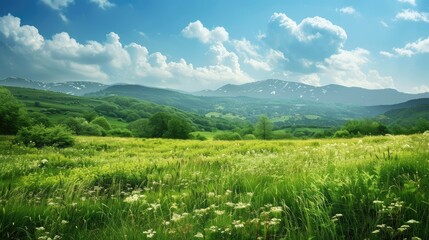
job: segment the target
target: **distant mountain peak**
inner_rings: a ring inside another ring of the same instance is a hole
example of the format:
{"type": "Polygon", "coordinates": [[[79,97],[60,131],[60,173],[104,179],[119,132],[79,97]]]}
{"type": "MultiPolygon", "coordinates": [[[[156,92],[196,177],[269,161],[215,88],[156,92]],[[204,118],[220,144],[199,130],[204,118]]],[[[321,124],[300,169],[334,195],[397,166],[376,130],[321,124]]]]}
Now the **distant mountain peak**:
{"type": "Polygon", "coordinates": [[[35,89],[44,90],[48,90],[52,91],[65,93],[71,95],[83,95],[92,92],[99,91],[109,86],[101,83],[85,81],[76,81],[60,82],[50,83],[38,81],[33,80],[19,77],[9,77],[0,81],[0,86],[7,86],[28,88],[35,89]]]}
{"type": "Polygon", "coordinates": [[[391,88],[383,89],[367,89],[359,87],[348,87],[335,84],[331,84],[319,87],[297,82],[275,79],[267,79],[239,85],[228,84],[212,91],[202,91],[195,94],[197,95],[204,96],[227,97],[243,97],[262,98],[287,99],[299,99],[308,101],[312,101],[324,103],[338,103],[365,106],[391,104],[395,104],[413,99],[429,97],[429,93],[421,94],[413,94],[403,93],[391,88]]]}

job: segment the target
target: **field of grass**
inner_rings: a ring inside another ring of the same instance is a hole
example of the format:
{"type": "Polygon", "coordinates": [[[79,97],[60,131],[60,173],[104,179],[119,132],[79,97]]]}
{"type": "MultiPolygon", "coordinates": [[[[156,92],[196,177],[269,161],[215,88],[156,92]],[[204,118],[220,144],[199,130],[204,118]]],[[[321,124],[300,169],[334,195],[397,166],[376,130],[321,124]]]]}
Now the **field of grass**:
{"type": "Polygon", "coordinates": [[[45,148],[40,150],[12,144],[12,137],[0,137],[0,239],[244,239],[429,239],[429,135],[413,135],[409,136],[390,136],[340,140],[272,141],[197,141],[96,137],[77,137],[75,147],[65,149],[45,148]]]}

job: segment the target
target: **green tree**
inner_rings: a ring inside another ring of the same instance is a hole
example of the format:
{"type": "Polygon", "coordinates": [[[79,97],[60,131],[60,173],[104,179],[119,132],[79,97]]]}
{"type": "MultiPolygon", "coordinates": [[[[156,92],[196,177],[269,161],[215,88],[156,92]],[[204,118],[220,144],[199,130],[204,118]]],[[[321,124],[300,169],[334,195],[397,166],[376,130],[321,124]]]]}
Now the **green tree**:
{"type": "Polygon", "coordinates": [[[16,134],[19,129],[27,124],[28,119],[26,117],[26,112],[24,108],[20,102],[14,97],[8,89],[0,87],[0,134],[16,134]]]}
{"type": "Polygon", "coordinates": [[[192,129],[190,124],[185,119],[175,116],[168,121],[168,130],[165,135],[165,137],[169,138],[178,139],[188,139],[190,133],[192,129]]]}
{"type": "Polygon", "coordinates": [[[269,139],[272,137],[272,133],[273,125],[271,121],[264,115],[260,117],[255,127],[255,134],[258,138],[263,139],[269,139]]]}
{"type": "Polygon", "coordinates": [[[168,123],[172,116],[170,114],[163,112],[159,112],[157,113],[156,113],[150,117],[149,122],[151,129],[151,136],[155,138],[159,138],[164,137],[164,136],[168,130],[168,123]]]}
{"type": "Polygon", "coordinates": [[[132,133],[135,137],[147,138],[150,137],[152,132],[150,124],[148,119],[139,119],[130,123],[129,122],[128,128],[132,133]]]}
{"type": "Polygon", "coordinates": [[[95,119],[90,122],[93,124],[95,124],[101,126],[104,130],[108,131],[112,129],[111,125],[110,124],[106,118],[102,116],[98,117],[95,118],[95,119]]]}

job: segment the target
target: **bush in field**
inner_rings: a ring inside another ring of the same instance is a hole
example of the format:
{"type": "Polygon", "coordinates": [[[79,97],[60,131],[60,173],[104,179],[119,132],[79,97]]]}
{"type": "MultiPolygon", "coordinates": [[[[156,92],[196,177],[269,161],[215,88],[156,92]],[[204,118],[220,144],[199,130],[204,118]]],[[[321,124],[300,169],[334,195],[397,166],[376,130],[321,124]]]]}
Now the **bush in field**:
{"type": "Polygon", "coordinates": [[[343,130],[347,130],[352,136],[371,135],[383,135],[389,133],[387,127],[384,125],[376,121],[367,119],[365,120],[353,120],[348,122],[344,125],[343,130]]]}
{"type": "Polygon", "coordinates": [[[91,121],[91,124],[95,124],[101,126],[104,130],[108,131],[112,129],[111,125],[110,124],[106,118],[102,116],[98,117],[95,118],[95,119],[91,121]]]}
{"type": "Polygon", "coordinates": [[[113,129],[107,132],[107,134],[111,136],[128,137],[132,137],[132,132],[130,130],[121,128],[116,128],[118,129],[113,129]]]}
{"type": "Polygon", "coordinates": [[[83,124],[81,129],[78,135],[91,136],[106,136],[107,132],[100,126],[95,124],[89,123],[90,124],[87,123],[83,124]]]}
{"type": "Polygon", "coordinates": [[[215,135],[213,138],[215,140],[241,140],[241,136],[237,133],[227,132],[223,132],[225,133],[220,133],[215,135]]]}
{"type": "Polygon", "coordinates": [[[243,140],[255,140],[256,139],[255,135],[251,134],[247,134],[243,136],[243,140]]]}
{"type": "Polygon", "coordinates": [[[0,134],[15,134],[21,127],[26,125],[27,121],[26,112],[20,102],[12,95],[8,89],[0,87],[0,134]]]}
{"type": "Polygon", "coordinates": [[[99,125],[87,122],[86,119],[79,117],[70,117],[65,119],[62,123],[75,133],[76,135],[97,136],[105,136],[106,134],[106,130],[105,130],[99,125]]]}
{"type": "Polygon", "coordinates": [[[208,139],[204,136],[198,133],[199,134],[193,135],[190,137],[193,139],[203,141],[207,140],[208,139]]]}
{"type": "Polygon", "coordinates": [[[350,137],[350,133],[346,130],[339,130],[335,132],[334,135],[335,138],[346,138],[350,137]]]}
{"type": "Polygon", "coordinates": [[[72,132],[63,125],[57,125],[53,127],[46,127],[40,124],[35,126],[21,129],[16,135],[15,142],[19,143],[23,143],[25,145],[29,146],[33,146],[39,148],[47,146],[52,146],[61,148],[73,146],[74,144],[74,139],[72,136],[72,132]]]}

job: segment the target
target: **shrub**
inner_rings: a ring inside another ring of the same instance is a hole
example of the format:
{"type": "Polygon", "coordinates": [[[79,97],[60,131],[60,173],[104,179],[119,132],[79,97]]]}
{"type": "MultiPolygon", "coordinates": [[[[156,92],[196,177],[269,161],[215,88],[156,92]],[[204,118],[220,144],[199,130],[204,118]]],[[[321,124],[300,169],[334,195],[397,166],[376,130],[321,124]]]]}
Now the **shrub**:
{"type": "Polygon", "coordinates": [[[241,136],[237,133],[227,132],[223,132],[225,133],[220,133],[215,135],[213,138],[215,140],[241,140],[241,136]]]}
{"type": "Polygon", "coordinates": [[[334,137],[337,138],[346,138],[350,137],[350,133],[346,130],[339,130],[335,132],[334,137]]]}
{"type": "Polygon", "coordinates": [[[109,131],[108,130],[108,135],[114,136],[125,137],[132,137],[132,132],[130,130],[121,128],[116,128],[118,129],[113,129],[109,131]]]}
{"type": "Polygon", "coordinates": [[[101,126],[95,124],[89,123],[90,124],[86,123],[81,126],[81,129],[78,135],[91,136],[106,136],[107,133],[106,132],[101,126]]]}
{"type": "Polygon", "coordinates": [[[251,134],[247,134],[243,136],[243,140],[255,140],[256,139],[255,135],[251,134]]]}
{"type": "Polygon", "coordinates": [[[199,133],[195,135],[191,135],[192,139],[203,141],[207,140],[207,138],[199,133]]]}
{"type": "Polygon", "coordinates": [[[23,143],[24,145],[29,146],[40,148],[47,146],[50,146],[62,148],[68,147],[74,145],[74,139],[72,136],[72,132],[63,125],[57,125],[53,127],[46,127],[40,124],[35,126],[21,129],[16,135],[15,142],[19,143],[23,143]]]}
{"type": "Polygon", "coordinates": [[[95,118],[95,119],[91,121],[91,124],[95,124],[101,126],[104,130],[108,131],[112,129],[111,125],[110,124],[106,118],[102,116],[98,117],[95,118]]]}

